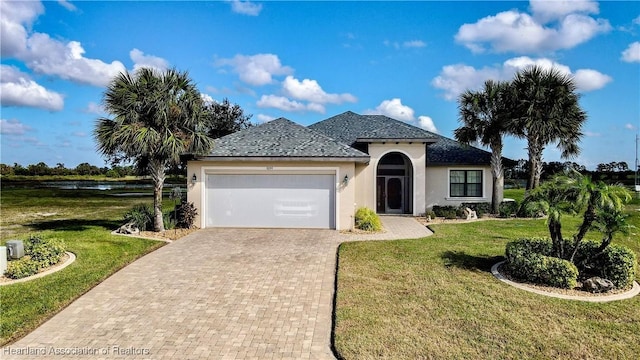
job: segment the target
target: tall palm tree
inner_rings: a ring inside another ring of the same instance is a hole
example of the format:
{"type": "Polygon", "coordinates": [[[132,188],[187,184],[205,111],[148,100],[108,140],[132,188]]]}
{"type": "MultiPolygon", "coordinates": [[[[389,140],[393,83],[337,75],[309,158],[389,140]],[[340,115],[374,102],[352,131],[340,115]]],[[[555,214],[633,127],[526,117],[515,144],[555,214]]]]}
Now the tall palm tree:
{"type": "Polygon", "coordinates": [[[533,189],[539,186],[542,169],[542,152],[549,143],[556,143],[561,152],[562,159],[578,155],[580,151],[578,144],[582,135],[581,128],[588,117],[579,104],[579,98],[573,78],[554,68],[546,70],[539,66],[531,66],[517,73],[512,83],[516,101],[514,121],[510,130],[514,134],[527,140],[528,153],[531,168],[527,189],[533,189]]]}
{"type": "Polygon", "coordinates": [[[93,133],[97,143],[98,151],[113,163],[131,160],[138,169],[150,174],[154,185],[154,231],[163,231],[162,194],[166,168],[180,162],[180,155],[186,153],[200,154],[209,151],[213,145],[213,140],[206,135],[207,123],[203,113],[203,105],[200,94],[186,72],[180,72],[174,69],[160,72],[147,68],[143,68],[132,74],[125,72],[115,77],[107,87],[103,99],[105,109],[113,118],[99,118],[93,133]]]}
{"type": "Polygon", "coordinates": [[[488,79],[484,84],[484,88],[479,91],[472,91],[468,90],[461,94],[458,100],[459,120],[463,125],[454,131],[455,138],[460,142],[468,144],[477,142],[491,149],[491,166],[493,178],[492,207],[492,213],[499,213],[499,204],[503,201],[504,171],[502,161],[503,135],[509,127],[511,102],[510,84],[506,82],[495,82],[488,79]]]}

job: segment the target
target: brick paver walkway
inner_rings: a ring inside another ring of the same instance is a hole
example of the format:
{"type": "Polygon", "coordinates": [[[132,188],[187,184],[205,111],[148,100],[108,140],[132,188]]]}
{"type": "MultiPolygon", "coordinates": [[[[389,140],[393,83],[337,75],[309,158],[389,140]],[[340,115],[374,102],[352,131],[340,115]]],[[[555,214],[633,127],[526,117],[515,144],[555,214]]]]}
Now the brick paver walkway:
{"type": "Polygon", "coordinates": [[[134,358],[143,359],[335,359],[330,349],[336,253],[339,242],[369,237],[373,239],[412,238],[427,236],[430,232],[411,218],[384,217],[383,224],[388,228],[386,233],[374,235],[346,235],[329,230],[251,229],[207,229],[199,231],[143,257],[107,279],[33,332],[17,342],[0,350],[0,359],[42,359],[46,358],[97,359],[134,358]],[[14,355],[20,351],[30,351],[32,355],[14,355]],[[411,228],[419,234],[409,234],[411,228]]]}

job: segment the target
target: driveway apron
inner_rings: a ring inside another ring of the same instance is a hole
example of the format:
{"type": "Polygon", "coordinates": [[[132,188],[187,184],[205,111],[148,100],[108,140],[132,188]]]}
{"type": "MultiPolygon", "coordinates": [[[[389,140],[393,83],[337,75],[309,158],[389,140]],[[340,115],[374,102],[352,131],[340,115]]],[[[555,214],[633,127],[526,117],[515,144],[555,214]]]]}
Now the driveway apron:
{"type": "Polygon", "coordinates": [[[340,239],[338,232],[328,230],[254,229],[204,229],[168,245],[136,261],[104,281],[23,339],[1,350],[3,359],[24,359],[32,356],[11,355],[6,348],[18,351],[45,351],[35,358],[78,358],[213,359],[335,359],[330,349],[332,307],[337,249],[340,239]]]}

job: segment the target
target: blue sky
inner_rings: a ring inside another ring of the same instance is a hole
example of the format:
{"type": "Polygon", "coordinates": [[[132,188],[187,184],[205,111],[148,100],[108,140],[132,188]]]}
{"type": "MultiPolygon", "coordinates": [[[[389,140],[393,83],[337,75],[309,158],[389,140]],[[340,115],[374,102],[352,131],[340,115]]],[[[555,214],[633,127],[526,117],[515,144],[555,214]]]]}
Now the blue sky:
{"type": "MultiPolygon", "coordinates": [[[[256,124],[283,116],[305,126],[348,110],[365,114],[383,114],[449,137],[459,124],[456,98],[462,90],[479,88],[486,79],[509,80],[517,70],[533,64],[555,67],[574,76],[581,96],[581,105],[589,115],[581,145],[582,154],[574,160],[592,169],[599,163],[624,160],[632,167],[635,159],[635,139],[640,123],[640,1],[472,1],[356,2],[138,1],[111,2],[91,1],[2,1],[0,41],[2,60],[0,76],[1,124],[1,163],[26,165],[42,161],[52,166],[59,162],[70,168],[84,162],[102,166],[105,162],[96,151],[92,131],[97,117],[106,116],[100,106],[105,85],[118,72],[148,66],[163,69],[170,67],[188,71],[206,100],[229,100],[240,105],[256,124]]],[[[525,141],[507,138],[504,154],[513,159],[526,158],[525,141]]],[[[551,145],[544,153],[544,161],[559,161],[559,152],[551,145]]]]}

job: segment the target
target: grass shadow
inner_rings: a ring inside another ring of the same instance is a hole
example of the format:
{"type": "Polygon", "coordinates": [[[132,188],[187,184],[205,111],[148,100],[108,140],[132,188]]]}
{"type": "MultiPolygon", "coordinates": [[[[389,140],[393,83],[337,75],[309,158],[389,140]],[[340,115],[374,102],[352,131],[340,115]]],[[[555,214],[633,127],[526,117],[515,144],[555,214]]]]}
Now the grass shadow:
{"type": "Polygon", "coordinates": [[[475,255],[471,255],[461,251],[446,251],[440,256],[444,262],[445,267],[455,267],[467,270],[487,272],[490,272],[492,266],[498,262],[504,260],[504,256],[475,255]]]}
{"type": "Polygon", "coordinates": [[[95,227],[101,227],[109,231],[115,230],[121,225],[121,221],[114,220],[94,219],[96,220],[78,219],[61,219],[59,220],[53,220],[32,222],[27,225],[35,230],[44,231],[44,230],[63,231],[83,231],[95,227]]]}

